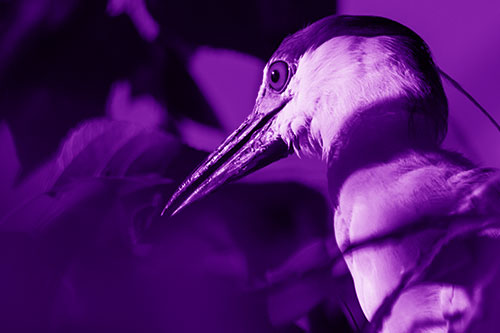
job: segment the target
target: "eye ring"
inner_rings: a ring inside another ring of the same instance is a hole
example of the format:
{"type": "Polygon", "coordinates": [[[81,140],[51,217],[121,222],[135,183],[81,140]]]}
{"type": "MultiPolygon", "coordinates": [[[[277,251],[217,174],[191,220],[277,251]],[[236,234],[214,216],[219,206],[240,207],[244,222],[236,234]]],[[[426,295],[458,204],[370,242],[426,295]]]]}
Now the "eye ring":
{"type": "Polygon", "coordinates": [[[290,78],[290,74],[289,65],[284,61],[280,60],[274,62],[269,66],[268,75],[268,80],[270,88],[277,92],[281,93],[284,90],[288,83],[290,78]]]}

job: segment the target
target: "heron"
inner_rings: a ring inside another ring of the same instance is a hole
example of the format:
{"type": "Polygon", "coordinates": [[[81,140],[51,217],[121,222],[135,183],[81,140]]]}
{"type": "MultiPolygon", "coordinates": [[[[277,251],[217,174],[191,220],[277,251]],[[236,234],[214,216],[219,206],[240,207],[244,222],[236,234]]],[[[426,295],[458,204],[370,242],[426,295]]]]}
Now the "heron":
{"type": "Polygon", "coordinates": [[[327,165],[328,190],[333,213],[335,238],[352,277],[359,303],[373,330],[388,332],[437,332],[488,331],[486,315],[494,311],[486,306],[488,297],[500,299],[490,288],[495,282],[499,260],[489,252],[496,249],[500,211],[500,173],[496,169],[479,167],[458,153],[445,150],[440,146],[447,132],[448,106],[438,67],[434,62],[428,46],[414,31],[388,18],[344,15],[326,17],[285,38],[265,66],[262,81],[253,110],[246,120],[181,184],[163,211],[173,213],[224,184],[238,179],[293,153],[321,158],[327,165]]]}

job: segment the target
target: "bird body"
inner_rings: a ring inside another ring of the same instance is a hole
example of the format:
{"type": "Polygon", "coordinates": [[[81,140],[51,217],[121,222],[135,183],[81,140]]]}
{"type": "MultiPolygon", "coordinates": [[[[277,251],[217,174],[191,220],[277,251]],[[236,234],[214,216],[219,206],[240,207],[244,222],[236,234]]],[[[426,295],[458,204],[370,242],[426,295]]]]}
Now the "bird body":
{"type": "MultiPolygon", "coordinates": [[[[407,235],[395,235],[383,244],[358,250],[344,257],[354,280],[358,298],[366,317],[370,320],[384,300],[398,285],[404,275],[414,269],[418,262],[427,256],[435,255],[432,250],[449,231],[445,228],[435,228],[431,225],[420,229],[419,223],[428,222],[423,218],[430,217],[436,221],[458,211],[463,204],[463,198],[496,174],[492,170],[472,168],[470,164],[462,160],[456,161],[456,156],[450,158],[450,154],[445,152],[420,152],[410,151],[390,161],[358,170],[347,178],[338,194],[339,204],[335,212],[334,222],[336,239],[342,252],[352,244],[390,234],[397,229],[408,230],[407,235]]],[[[439,292],[435,298],[428,298],[426,303],[421,301],[415,311],[440,304],[439,292]]],[[[461,259],[456,250],[449,259],[447,266],[441,267],[443,271],[449,270],[455,261],[461,259]]],[[[483,217],[470,206],[467,212],[463,211],[459,214],[476,214],[478,219],[483,217]]],[[[461,268],[456,270],[474,268],[464,260],[461,268]]],[[[440,291],[448,285],[441,283],[435,286],[440,291]]],[[[431,289],[431,285],[422,282],[428,294],[431,289]]],[[[423,299],[420,294],[416,299],[423,299]]],[[[442,310],[437,314],[442,316],[442,310]]]]}
{"type": "Polygon", "coordinates": [[[226,183],[237,179],[291,153],[313,155],[328,162],[328,184],[334,216],[335,237],[354,281],[357,296],[364,313],[376,331],[395,332],[461,332],[472,327],[473,319],[484,313],[485,299],[484,290],[493,280],[499,266],[497,260],[483,261],[497,246],[495,242],[499,234],[496,226],[500,219],[500,184],[498,171],[478,168],[465,158],[439,148],[447,129],[448,105],[437,69],[425,43],[411,30],[391,20],[375,17],[333,16],[323,19],[286,38],[270,59],[264,70],[263,82],[258,94],[254,110],[244,123],[216,149],[198,169],[181,185],[168,204],[165,210],[177,210],[226,183]],[[474,270],[482,274],[465,274],[474,270]]]}

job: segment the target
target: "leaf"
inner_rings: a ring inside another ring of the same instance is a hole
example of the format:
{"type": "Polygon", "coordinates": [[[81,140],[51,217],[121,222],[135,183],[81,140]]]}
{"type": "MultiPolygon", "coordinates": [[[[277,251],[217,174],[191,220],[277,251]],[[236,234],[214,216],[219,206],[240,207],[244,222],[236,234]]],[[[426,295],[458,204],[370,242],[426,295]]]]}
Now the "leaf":
{"type": "Polygon", "coordinates": [[[182,144],[174,137],[158,130],[127,122],[102,119],[96,119],[84,123],[76,129],[70,133],[67,140],[63,143],[56,157],[26,178],[24,182],[13,188],[10,194],[9,214],[13,214],[24,206],[45,200],[48,191],[52,195],[56,194],[59,189],[77,180],[96,177],[118,178],[123,177],[129,178],[134,177],[167,178],[179,180],[187,174],[205,155],[182,144]]]}
{"type": "Polygon", "coordinates": [[[207,47],[199,47],[189,59],[188,66],[189,73],[212,109],[217,119],[222,125],[223,131],[186,118],[179,123],[179,130],[184,142],[195,148],[210,151],[214,149],[223,141],[224,137],[237,127],[244,118],[252,111],[257,93],[261,80],[263,64],[260,60],[249,55],[230,50],[207,47]]]}
{"type": "Polygon", "coordinates": [[[179,169],[183,170],[192,165],[194,161],[183,161],[183,154],[197,155],[192,150],[186,147],[172,136],[154,129],[148,128],[130,122],[96,119],[85,123],[71,133],[63,145],[56,160],[52,178],[48,188],[65,184],[72,179],[98,176],[119,177],[132,175],[149,175],[153,174],[160,175],[167,173],[176,174],[175,170],[167,169],[179,169]],[[175,162],[175,167],[170,165],[175,162]]]}
{"type": "Polygon", "coordinates": [[[209,126],[193,121],[189,119],[185,119],[178,122],[178,129],[182,138],[182,141],[194,148],[206,151],[211,151],[215,149],[224,139],[224,133],[221,131],[209,126]]]}
{"type": "Polygon", "coordinates": [[[137,96],[131,96],[131,92],[132,88],[130,82],[125,80],[126,81],[117,81],[113,83],[107,100],[106,113],[111,119],[116,120],[127,121],[139,125],[152,128],[164,125],[166,116],[167,114],[165,108],[152,96],[148,94],[144,94],[137,96]]]}
{"type": "Polygon", "coordinates": [[[117,16],[123,13],[128,14],[142,38],[150,42],[154,41],[157,37],[159,33],[159,26],[158,24],[148,11],[144,0],[109,0],[107,6],[107,11],[110,16],[117,16]]]}
{"type": "Polygon", "coordinates": [[[141,129],[133,124],[122,122],[117,122],[101,119],[96,119],[85,123],[71,133],[68,138],[63,144],[57,156],[39,168],[11,191],[11,204],[10,211],[13,212],[39,197],[47,191],[51,191],[57,182],[61,185],[70,178],[75,178],[98,174],[99,170],[120,146],[141,129]]]}
{"type": "Polygon", "coordinates": [[[70,178],[75,178],[93,176],[99,175],[115,153],[132,138],[142,131],[143,128],[132,123],[128,122],[121,122],[102,119],[97,119],[86,122],[78,128],[72,131],[64,142],[55,161],[52,179],[48,185],[48,190],[57,183],[62,184],[70,178]]]}
{"type": "Polygon", "coordinates": [[[260,84],[262,79],[262,70],[265,64],[260,60],[250,55],[231,50],[210,48],[211,47],[199,47],[189,61],[188,68],[191,75],[212,108],[216,114],[218,119],[222,124],[227,134],[236,128],[247,116],[252,111],[260,84]]]}
{"type": "Polygon", "coordinates": [[[2,168],[0,174],[0,217],[11,205],[12,197],[11,192],[20,169],[20,163],[17,155],[13,137],[7,124],[1,121],[0,126],[0,160],[2,164],[2,168]]]}

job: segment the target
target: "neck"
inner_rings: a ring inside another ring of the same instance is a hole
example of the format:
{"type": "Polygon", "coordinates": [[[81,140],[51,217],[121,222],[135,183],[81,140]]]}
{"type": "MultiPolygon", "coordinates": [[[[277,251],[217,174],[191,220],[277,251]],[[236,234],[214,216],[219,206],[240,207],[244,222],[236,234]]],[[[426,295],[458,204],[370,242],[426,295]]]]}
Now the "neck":
{"type": "MultiPolygon", "coordinates": [[[[382,113],[388,115],[384,118],[374,118],[369,116],[369,112],[367,117],[358,117],[349,124],[345,126],[332,145],[328,157],[328,182],[330,195],[334,209],[338,204],[338,196],[345,181],[353,174],[361,170],[390,163],[395,160],[406,155],[425,155],[430,153],[442,151],[432,138],[432,134],[428,131],[423,131],[418,128],[426,128],[422,119],[413,119],[409,122],[409,112],[400,110],[398,112],[382,113]],[[415,133],[410,132],[412,128],[409,124],[416,126],[415,133]]],[[[375,114],[381,114],[379,109],[375,114]]]]}

